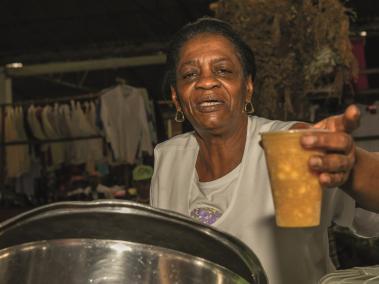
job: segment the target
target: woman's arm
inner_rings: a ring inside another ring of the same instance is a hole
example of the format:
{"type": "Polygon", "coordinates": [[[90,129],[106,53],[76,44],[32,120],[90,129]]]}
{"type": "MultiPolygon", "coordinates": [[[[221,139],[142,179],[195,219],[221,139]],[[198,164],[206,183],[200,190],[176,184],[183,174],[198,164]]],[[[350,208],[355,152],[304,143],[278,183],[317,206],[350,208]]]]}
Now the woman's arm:
{"type": "Polygon", "coordinates": [[[357,147],[355,153],[355,164],[351,172],[348,181],[341,187],[354,198],[359,206],[365,209],[379,213],[379,153],[371,153],[363,149],[357,147]]]}

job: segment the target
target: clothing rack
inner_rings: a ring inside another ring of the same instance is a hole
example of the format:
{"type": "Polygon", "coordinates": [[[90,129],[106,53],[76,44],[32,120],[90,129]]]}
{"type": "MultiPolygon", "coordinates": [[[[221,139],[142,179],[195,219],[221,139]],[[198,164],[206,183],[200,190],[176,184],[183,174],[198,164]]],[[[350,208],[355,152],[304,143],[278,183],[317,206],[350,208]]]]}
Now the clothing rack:
{"type": "Polygon", "coordinates": [[[68,102],[72,100],[77,101],[86,100],[90,100],[98,98],[102,93],[96,94],[91,94],[75,96],[63,97],[55,99],[50,99],[32,100],[20,102],[10,103],[6,103],[0,104],[1,129],[0,146],[0,192],[4,192],[6,176],[5,167],[6,169],[6,147],[12,145],[35,144],[39,144],[52,143],[72,141],[90,139],[102,139],[105,138],[101,135],[95,135],[75,137],[64,138],[56,139],[43,139],[45,140],[32,139],[25,141],[17,141],[5,142],[5,108],[9,106],[30,106],[35,104],[38,105],[44,105],[53,103],[64,102],[68,102]]]}
{"type": "Polygon", "coordinates": [[[49,98],[37,100],[31,100],[19,102],[9,103],[4,103],[0,104],[0,108],[4,108],[7,106],[27,106],[35,104],[49,104],[53,103],[64,102],[74,100],[74,101],[85,100],[89,100],[94,99],[99,97],[103,93],[98,93],[94,94],[89,94],[76,96],[72,96],[62,97],[54,99],[49,98]]]}
{"type": "MultiPolygon", "coordinates": [[[[87,72],[95,70],[103,70],[119,68],[127,68],[140,66],[157,65],[164,64],[166,60],[166,54],[159,53],[151,55],[131,57],[123,57],[87,60],[64,62],[51,62],[42,64],[38,64],[26,66],[10,66],[0,67],[0,102],[12,101],[12,78],[33,76],[51,74],[59,74],[77,72],[83,71],[87,72]]],[[[3,188],[5,184],[5,162],[5,150],[8,145],[13,145],[10,143],[5,144],[5,122],[4,111],[6,106],[25,106],[35,104],[46,104],[74,100],[87,100],[99,97],[101,94],[93,94],[71,97],[52,99],[44,99],[40,100],[11,103],[4,103],[0,104],[1,129],[0,146],[0,193],[4,192],[3,188]]],[[[48,140],[38,141],[40,140],[34,140],[27,143],[53,143],[59,141],[48,140]]],[[[79,137],[70,139],[88,139],[101,138],[101,136],[97,137],[90,136],[88,137],[79,137]]],[[[24,144],[28,141],[14,141],[14,143],[19,142],[24,144]]]]}
{"type": "Polygon", "coordinates": [[[104,137],[100,135],[92,135],[90,136],[84,136],[74,137],[55,139],[45,139],[43,140],[33,139],[22,141],[23,140],[17,141],[7,142],[3,143],[3,146],[14,145],[32,144],[36,144],[55,143],[73,141],[80,140],[99,139],[104,137]]]}
{"type": "MultiPolygon", "coordinates": [[[[12,78],[21,77],[26,77],[51,74],[59,74],[77,72],[86,72],[98,70],[102,70],[122,68],[129,68],[134,67],[165,64],[166,59],[166,55],[162,53],[131,57],[123,57],[99,59],[86,60],[62,62],[53,62],[30,65],[17,64],[17,67],[12,64],[4,66],[0,66],[0,102],[11,101],[12,99],[12,78]]],[[[81,81],[83,82],[83,77],[81,81]]]]}

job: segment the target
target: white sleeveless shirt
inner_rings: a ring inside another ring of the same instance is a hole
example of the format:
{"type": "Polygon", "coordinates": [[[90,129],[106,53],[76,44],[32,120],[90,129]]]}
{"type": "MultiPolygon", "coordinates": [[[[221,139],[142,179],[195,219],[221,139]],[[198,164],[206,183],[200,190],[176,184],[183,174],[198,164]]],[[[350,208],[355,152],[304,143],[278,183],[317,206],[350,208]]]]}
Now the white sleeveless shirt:
{"type": "MultiPolygon", "coordinates": [[[[324,192],[321,222],[319,227],[300,229],[288,229],[280,228],[275,225],[274,209],[266,164],[263,150],[259,145],[260,137],[259,133],[265,131],[287,129],[294,123],[273,121],[257,117],[249,117],[246,143],[240,169],[235,188],[228,206],[220,218],[211,225],[238,238],[251,248],[261,262],[267,274],[270,283],[316,283],[326,273],[332,271],[334,267],[329,257],[327,229],[332,220],[343,226],[350,226],[353,222],[355,201],[342,191],[337,189],[329,189],[324,192]]],[[[195,176],[195,165],[199,148],[194,133],[185,133],[158,145],[155,149],[155,164],[154,173],[151,184],[151,206],[178,212],[188,216],[190,211],[190,188],[195,176]]]]}

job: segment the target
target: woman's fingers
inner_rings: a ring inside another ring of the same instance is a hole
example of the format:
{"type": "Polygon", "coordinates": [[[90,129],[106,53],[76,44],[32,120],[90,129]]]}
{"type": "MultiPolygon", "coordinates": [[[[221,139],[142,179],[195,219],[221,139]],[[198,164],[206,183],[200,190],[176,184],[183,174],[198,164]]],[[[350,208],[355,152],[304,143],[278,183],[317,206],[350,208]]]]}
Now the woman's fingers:
{"type": "Polygon", "coordinates": [[[329,117],[314,125],[313,128],[324,129],[330,131],[309,133],[304,135],[301,139],[301,144],[305,149],[314,150],[320,150],[326,154],[322,156],[313,156],[309,161],[309,165],[311,169],[319,173],[319,182],[325,187],[334,187],[343,185],[346,182],[355,163],[355,145],[352,136],[349,134],[359,126],[360,112],[357,106],[352,105],[347,108],[343,114],[329,117]]]}
{"type": "Polygon", "coordinates": [[[315,149],[322,150],[327,152],[331,152],[348,153],[354,148],[354,142],[351,136],[344,132],[313,132],[315,133],[309,132],[311,133],[306,134],[301,138],[301,142],[304,148],[309,149],[315,149]]]}
{"type": "Polygon", "coordinates": [[[305,149],[320,150],[326,154],[322,155],[312,156],[309,161],[309,165],[312,170],[318,172],[320,184],[325,187],[334,187],[343,185],[346,182],[355,163],[355,145],[351,136],[344,132],[325,132],[321,133],[316,133],[302,137],[302,143],[305,149]]]}
{"type": "Polygon", "coordinates": [[[360,121],[360,112],[359,108],[355,105],[350,105],[345,111],[343,115],[343,126],[344,130],[341,130],[350,133],[359,127],[360,121]]]}
{"type": "Polygon", "coordinates": [[[313,128],[323,129],[327,129],[331,131],[335,131],[344,132],[350,133],[359,127],[360,117],[360,112],[358,107],[354,105],[350,105],[343,114],[339,115],[332,116],[322,120],[314,125],[313,128]]]}
{"type": "Polygon", "coordinates": [[[326,154],[322,156],[312,156],[309,161],[309,165],[310,169],[319,173],[319,180],[321,185],[325,187],[337,187],[343,185],[348,179],[351,171],[355,163],[355,157],[354,150],[346,154],[332,153],[326,154]]]}
{"type": "Polygon", "coordinates": [[[327,173],[321,173],[319,177],[320,184],[325,188],[327,188],[338,187],[342,185],[348,180],[349,176],[349,174],[341,172],[337,173],[333,173],[335,174],[327,173]]]}
{"type": "Polygon", "coordinates": [[[350,171],[354,164],[354,159],[353,155],[349,154],[350,155],[332,154],[328,154],[324,156],[314,156],[310,158],[309,163],[310,168],[315,171],[320,172],[334,173],[338,173],[342,172],[345,173],[350,171]]]}

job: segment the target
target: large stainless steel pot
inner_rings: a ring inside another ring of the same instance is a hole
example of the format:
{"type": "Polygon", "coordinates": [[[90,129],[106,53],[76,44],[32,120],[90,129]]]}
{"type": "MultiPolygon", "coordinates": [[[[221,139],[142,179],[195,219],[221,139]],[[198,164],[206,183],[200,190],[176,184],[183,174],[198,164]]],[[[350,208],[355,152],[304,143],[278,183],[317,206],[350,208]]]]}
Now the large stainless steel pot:
{"type": "Polygon", "coordinates": [[[186,217],[173,212],[156,209],[136,203],[121,201],[99,201],[95,202],[66,202],[47,205],[17,216],[0,224],[0,283],[36,283],[40,284],[65,283],[216,283],[267,283],[265,274],[258,260],[252,251],[241,242],[231,236],[193,221],[186,217]]]}

